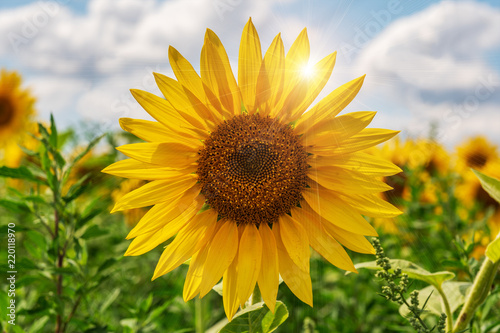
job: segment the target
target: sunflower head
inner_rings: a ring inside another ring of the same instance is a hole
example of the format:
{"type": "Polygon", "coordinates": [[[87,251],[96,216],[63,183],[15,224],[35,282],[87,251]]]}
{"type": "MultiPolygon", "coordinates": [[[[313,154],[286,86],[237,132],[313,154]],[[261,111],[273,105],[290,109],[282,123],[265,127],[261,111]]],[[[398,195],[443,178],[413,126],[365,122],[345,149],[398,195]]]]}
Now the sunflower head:
{"type": "Polygon", "coordinates": [[[479,136],[469,139],[457,148],[457,157],[458,155],[457,167],[458,171],[462,173],[471,168],[479,170],[482,170],[491,163],[498,163],[499,159],[497,147],[490,143],[485,137],[479,136]]]}
{"type": "Polygon", "coordinates": [[[4,69],[0,70],[0,148],[4,147],[13,141],[16,141],[21,134],[28,129],[31,118],[34,114],[34,104],[35,100],[31,95],[29,91],[21,88],[21,76],[16,72],[9,72],[4,69]]]}
{"type": "Polygon", "coordinates": [[[132,90],[133,96],[156,121],[122,118],[121,128],[148,142],[121,146],[117,149],[130,158],[110,165],[104,172],[123,177],[151,181],[117,200],[114,211],[153,206],[131,231],[127,238],[134,238],[125,255],[141,255],[177,235],[163,253],[154,273],[154,279],[169,272],[191,258],[184,288],[185,301],[199,295],[203,298],[222,277],[224,307],[228,318],[232,318],[238,307],[246,302],[257,284],[268,307],[274,312],[280,275],[299,299],[312,306],[312,291],[309,270],[310,246],[334,265],[346,270],[356,271],[343,246],[360,253],[374,253],[374,249],[364,236],[378,233],[361,215],[389,218],[400,214],[399,210],[381,199],[377,193],[391,189],[378,178],[399,173],[401,169],[385,159],[362,152],[393,137],[397,131],[367,128],[376,112],[356,112],[338,115],[353,99],[361,87],[364,76],[344,84],[311,107],[328,80],[335,64],[336,53],[330,54],[312,67],[311,75],[304,75],[303,66],[309,61],[309,42],[305,28],[286,54],[279,33],[263,56],[254,24],[249,20],[243,31],[239,54],[237,79],[233,74],[227,54],[216,34],[208,29],[201,52],[200,75],[174,47],[169,48],[170,63],[176,79],[155,73],[155,78],[164,98],[139,90],[132,90]]]}

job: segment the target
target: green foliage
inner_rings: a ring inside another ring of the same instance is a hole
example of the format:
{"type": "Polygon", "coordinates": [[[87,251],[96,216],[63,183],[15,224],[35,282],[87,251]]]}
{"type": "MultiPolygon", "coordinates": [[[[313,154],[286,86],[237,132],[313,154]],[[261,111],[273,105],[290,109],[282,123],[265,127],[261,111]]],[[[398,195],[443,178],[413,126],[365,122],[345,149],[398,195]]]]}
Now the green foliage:
{"type": "MultiPolygon", "coordinates": [[[[389,303],[379,295],[381,275],[376,279],[370,269],[382,270],[370,255],[348,252],[359,270],[359,274],[346,275],[313,252],[310,265],[314,302],[313,308],[301,303],[284,283],[280,285],[276,310],[273,315],[263,303],[251,305],[240,311],[229,324],[225,318],[221,297],[214,291],[203,298],[185,303],[181,298],[187,266],[183,265],[169,274],[154,281],[150,280],[162,250],[162,246],[139,257],[122,257],[129,243],[125,238],[130,229],[121,213],[110,214],[112,191],[119,188],[120,180],[100,173],[101,169],[118,159],[114,146],[138,140],[130,135],[117,134],[102,136],[94,134],[86,140],[82,140],[82,135],[72,130],[60,131],[52,118],[49,126],[40,126],[39,145],[31,150],[24,148],[25,158],[18,168],[0,167],[0,234],[5,245],[9,222],[16,225],[17,312],[16,326],[8,325],[2,311],[0,330],[7,332],[55,332],[91,332],[216,332],[218,327],[224,332],[308,332],[373,333],[414,332],[408,321],[408,311],[416,312],[430,330],[444,332],[446,317],[441,317],[443,292],[449,302],[452,319],[456,321],[481,267],[477,253],[479,234],[488,236],[487,220],[493,215],[479,204],[467,208],[454,194],[461,179],[454,174],[434,174],[426,180],[421,178],[422,169],[403,167],[405,176],[397,180],[408,188],[409,198],[390,198],[405,214],[393,220],[397,230],[392,234],[379,227],[387,257],[403,259],[388,261],[387,277],[393,278],[396,288],[403,279],[401,287],[406,305],[393,286],[391,299],[403,301],[403,305],[389,303]],[[435,201],[423,201],[426,184],[435,185],[435,201]],[[82,141],[89,141],[88,145],[80,146],[82,141]]],[[[482,299],[467,327],[469,333],[500,331],[500,292],[496,286],[477,297],[482,299]]],[[[499,259],[499,238],[485,250],[491,260],[499,259]]],[[[0,292],[0,308],[4,311],[10,298],[0,292]]],[[[489,275],[493,286],[500,285],[500,278],[489,275]]],[[[6,259],[6,249],[1,247],[0,255],[6,259]]]]}
{"type": "Polygon", "coordinates": [[[251,305],[240,311],[235,315],[231,322],[228,323],[227,319],[224,319],[206,332],[208,333],[214,333],[218,332],[225,333],[246,333],[250,332],[255,333],[266,333],[275,331],[288,317],[288,311],[286,307],[282,302],[277,301],[274,314],[271,312],[263,302],[261,302],[251,305]]]}
{"type": "Polygon", "coordinates": [[[482,186],[487,193],[494,199],[499,203],[500,203],[500,180],[488,176],[476,170],[473,170],[473,171],[480,181],[482,186]]]}

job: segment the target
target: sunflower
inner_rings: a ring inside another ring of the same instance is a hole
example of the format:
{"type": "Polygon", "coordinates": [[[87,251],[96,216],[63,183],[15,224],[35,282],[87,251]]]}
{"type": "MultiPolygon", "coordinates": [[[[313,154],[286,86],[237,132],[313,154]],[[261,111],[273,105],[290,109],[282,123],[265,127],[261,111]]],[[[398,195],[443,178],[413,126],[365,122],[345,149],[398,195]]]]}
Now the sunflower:
{"type": "MultiPolygon", "coordinates": [[[[116,202],[125,195],[131,191],[136,189],[146,184],[146,181],[139,179],[128,179],[121,182],[119,188],[114,189],[111,194],[111,198],[113,199],[113,202],[116,202]]],[[[137,208],[135,209],[131,209],[124,212],[125,223],[130,227],[134,226],[137,222],[139,220],[144,216],[145,212],[144,208],[137,208]]]]}
{"type": "Polygon", "coordinates": [[[8,72],[3,68],[0,73],[0,148],[4,148],[15,143],[24,132],[29,129],[31,117],[35,114],[34,105],[35,100],[28,91],[21,88],[21,76],[16,72],[8,72]]]}
{"type": "Polygon", "coordinates": [[[457,168],[460,173],[467,172],[469,168],[480,170],[486,167],[491,163],[496,163],[500,162],[497,150],[497,147],[490,143],[485,137],[479,136],[468,139],[461,145],[457,147],[457,168]]]}
{"type": "Polygon", "coordinates": [[[356,95],[363,83],[364,75],[339,87],[306,112],[327,82],[334,66],[336,53],[330,54],[313,67],[314,75],[303,75],[309,56],[309,42],[305,28],[286,54],[279,33],[263,56],[258,35],[250,19],[243,30],[239,54],[237,80],[233,75],[228,57],[217,35],[207,28],[201,55],[200,77],[186,59],[171,46],[169,50],[169,59],[177,80],[155,73],[156,81],[166,100],[141,90],[131,90],[135,98],[157,122],[125,118],[120,119],[121,128],[148,142],[124,145],[116,148],[130,158],[110,165],[103,172],[123,177],[150,180],[146,185],[121,197],[112,212],[153,205],[126,238],[134,238],[125,255],[139,255],[151,250],[176,235],[161,256],[153,275],[155,279],[171,271],[191,257],[182,296],[186,302],[198,295],[203,298],[222,277],[224,310],[230,320],[240,306],[246,302],[257,284],[267,306],[274,311],[280,276],[296,296],[309,305],[313,305],[309,266],[310,246],[334,265],[344,270],[356,271],[343,246],[360,253],[375,253],[365,236],[377,236],[376,230],[361,216],[393,217],[401,212],[379,198],[377,193],[391,188],[377,178],[401,172],[399,168],[387,161],[362,151],[387,140],[399,133],[391,130],[367,128],[376,112],[357,112],[336,116],[356,95]]]}

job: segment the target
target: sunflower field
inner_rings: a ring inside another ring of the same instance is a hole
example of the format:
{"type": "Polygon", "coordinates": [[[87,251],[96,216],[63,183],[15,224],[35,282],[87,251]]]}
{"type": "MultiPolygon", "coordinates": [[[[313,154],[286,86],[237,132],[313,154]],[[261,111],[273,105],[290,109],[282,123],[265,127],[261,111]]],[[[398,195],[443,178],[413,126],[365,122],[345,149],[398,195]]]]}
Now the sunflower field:
{"type": "Polygon", "coordinates": [[[215,33],[207,29],[201,54],[200,73],[172,46],[168,56],[176,79],[153,73],[162,97],[140,90],[131,90],[135,99],[156,121],[126,118],[118,120],[123,130],[98,133],[90,125],[86,128],[58,128],[56,118],[44,123],[36,118],[36,98],[23,84],[19,73],[2,70],[0,80],[0,191],[1,267],[4,275],[0,300],[2,332],[235,332],[500,332],[500,155],[497,147],[485,137],[468,137],[457,147],[446,147],[436,140],[434,133],[416,139],[407,133],[369,127],[376,112],[342,112],[362,87],[364,76],[346,83],[318,101],[318,96],[328,80],[335,64],[336,52],[326,56],[314,66],[315,76],[303,78],[297,65],[309,56],[309,40],[304,29],[286,53],[279,34],[267,50],[262,50],[257,32],[250,19],[243,30],[236,76],[232,71],[224,47],[215,33]]]}

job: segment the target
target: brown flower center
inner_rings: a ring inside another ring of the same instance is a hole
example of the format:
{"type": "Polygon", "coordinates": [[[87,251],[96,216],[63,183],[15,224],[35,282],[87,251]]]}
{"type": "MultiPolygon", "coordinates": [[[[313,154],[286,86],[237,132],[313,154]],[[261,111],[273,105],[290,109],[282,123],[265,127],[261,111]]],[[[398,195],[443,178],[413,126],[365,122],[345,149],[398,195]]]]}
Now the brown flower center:
{"type": "Polygon", "coordinates": [[[8,125],[11,121],[13,119],[14,113],[14,108],[10,100],[11,99],[5,98],[7,97],[0,96],[0,126],[8,125]]]}
{"type": "Polygon", "coordinates": [[[221,123],[217,128],[205,141],[205,146],[199,153],[198,168],[197,172],[202,191],[209,205],[218,212],[219,216],[228,218],[239,223],[252,223],[256,224],[276,222],[279,216],[287,213],[302,199],[301,192],[306,186],[307,174],[307,154],[290,126],[283,124],[276,120],[258,115],[240,115],[221,123]]]}
{"type": "Polygon", "coordinates": [[[467,154],[466,160],[467,166],[471,167],[472,168],[480,168],[484,166],[487,162],[488,161],[488,157],[484,154],[480,152],[476,152],[468,155],[467,154]]]}

